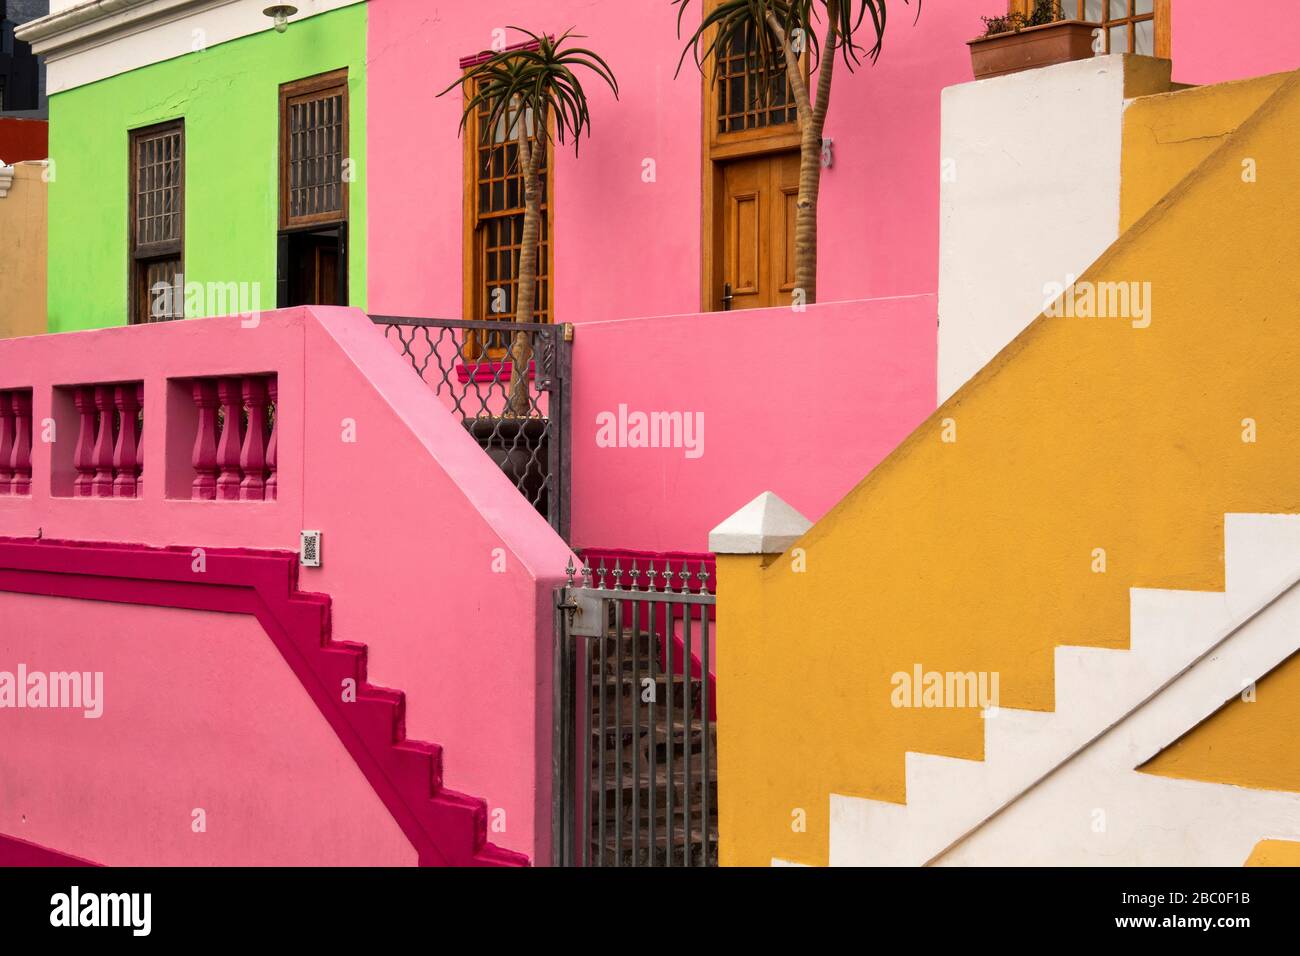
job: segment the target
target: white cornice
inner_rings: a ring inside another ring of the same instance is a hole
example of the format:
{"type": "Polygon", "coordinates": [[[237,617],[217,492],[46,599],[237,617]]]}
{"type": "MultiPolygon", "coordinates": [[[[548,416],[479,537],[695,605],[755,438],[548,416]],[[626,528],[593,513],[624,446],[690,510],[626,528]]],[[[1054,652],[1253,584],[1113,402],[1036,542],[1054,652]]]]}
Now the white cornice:
{"type": "Polygon", "coordinates": [[[15,30],[16,37],[31,44],[34,52],[45,57],[48,63],[90,46],[96,46],[120,37],[144,31],[182,17],[239,1],[235,0],[85,0],[87,1],[24,24],[15,30]]]}
{"type": "MultiPolygon", "coordinates": [[[[34,52],[46,58],[48,91],[53,94],[193,52],[196,32],[201,31],[204,48],[272,29],[272,21],[261,12],[270,0],[88,0],[17,27],[16,37],[31,44],[34,52]]],[[[296,0],[300,12],[291,19],[291,24],[325,12],[358,3],[364,0],[296,0]]]]}

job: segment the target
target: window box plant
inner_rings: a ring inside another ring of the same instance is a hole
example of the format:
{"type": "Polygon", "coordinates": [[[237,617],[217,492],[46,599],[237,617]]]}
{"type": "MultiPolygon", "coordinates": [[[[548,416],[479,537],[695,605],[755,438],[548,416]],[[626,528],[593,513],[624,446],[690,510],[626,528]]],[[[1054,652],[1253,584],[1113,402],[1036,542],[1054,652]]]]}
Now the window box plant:
{"type": "Polygon", "coordinates": [[[1003,16],[985,17],[986,35],[969,41],[975,79],[984,79],[1095,56],[1095,35],[1099,24],[1063,17],[1059,0],[1035,0],[1028,13],[1014,10],[1003,16]]]}

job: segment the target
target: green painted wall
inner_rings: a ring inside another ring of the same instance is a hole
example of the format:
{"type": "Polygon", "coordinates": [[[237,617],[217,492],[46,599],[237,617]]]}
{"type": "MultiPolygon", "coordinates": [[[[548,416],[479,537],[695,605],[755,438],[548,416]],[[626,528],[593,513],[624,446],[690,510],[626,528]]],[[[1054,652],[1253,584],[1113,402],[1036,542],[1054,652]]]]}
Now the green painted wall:
{"type": "MultiPolygon", "coordinates": [[[[360,4],[296,22],[282,35],[269,30],[49,97],[51,154],[55,175],[49,186],[48,316],[50,332],[125,325],[128,313],[128,133],[132,129],[178,118],[185,119],[186,163],[184,267],[186,283],[259,283],[261,308],[274,308],[278,217],[278,93],[280,84],[344,67],[349,69],[349,146],[355,177],[350,188],[349,239],[349,293],[352,306],[366,307],[365,76],[366,4],[360,4]]],[[[187,318],[203,314],[187,307],[187,318]]]]}

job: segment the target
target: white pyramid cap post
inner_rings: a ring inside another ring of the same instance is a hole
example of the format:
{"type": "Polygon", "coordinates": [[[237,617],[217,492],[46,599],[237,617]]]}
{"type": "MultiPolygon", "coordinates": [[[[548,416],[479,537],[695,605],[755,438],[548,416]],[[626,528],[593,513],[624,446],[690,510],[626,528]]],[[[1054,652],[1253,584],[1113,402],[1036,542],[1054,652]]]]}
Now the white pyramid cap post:
{"type": "Polygon", "coordinates": [[[709,549],[715,554],[751,554],[774,555],[783,553],[812,526],[812,522],[775,494],[769,491],[761,494],[714,528],[709,534],[709,549]]]}

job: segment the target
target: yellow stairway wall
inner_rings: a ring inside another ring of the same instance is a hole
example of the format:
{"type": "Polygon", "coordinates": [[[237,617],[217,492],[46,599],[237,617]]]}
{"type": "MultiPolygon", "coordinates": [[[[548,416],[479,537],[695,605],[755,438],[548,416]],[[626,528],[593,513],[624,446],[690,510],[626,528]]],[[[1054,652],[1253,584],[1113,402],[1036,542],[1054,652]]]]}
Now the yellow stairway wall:
{"type": "Polygon", "coordinates": [[[1142,770],[1156,775],[1257,788],[1300,792],[1300,750],[1295,733],[1300,724],[1300,654],[1296,654],[1254,684],[1252,700],[1236,698],[1144,764],[1142,770]]]}
{"type": "Polygon", "coordinates": [[[1038,318],[784,555],[768,562],[740,556],[719,563],[719,630],[731,636],[719,649],[719,824],[723,865],[764,865],[774,857],[810,864],[827,863],[830,793],[904,802],[904,754],[909,750],[980,759],[983,723],[977,710],[892,708],[891,675],[902,670],[997,671],[1003,706],[1049,711],[1054,705],[1053,648],[1060,643],[1126,648],[1131,586],[1221,590],[1225,512],[1300,512],[1300,268],[1300,74],[1295,74],[1203,164],[1168,194],[1082,277],[1081,282],[1151,282],[1154,311],[1149,328],[1134,328],[1128,319],[1038,318]],[[1246,184],[1240,174],[1242,156],[1258,158],[1259,181],[1246,184]],[[1256,443],[1241,440],[1246,417],[1258,423],[1256,443]],[[1095,549],[1105,549],[1106,571],[1094,573],[1095,549]]]}
{"type": "Polygon", "coordinates": [[[1277,840],[1262,840],[1253,850],[1245,865],[1257,867],[1300,867],[1300,842],[1277,840]]]}
{"type": "Polygon", "coordinates": [[[1168,192],[1218,148],[1248,118],[1280,87],[1290,74],[1275,74],[1261,77],[1140,97],[1127,104],[1123,120],[1121,167],[1121,233],[1137,222],[1168,192]]]}

